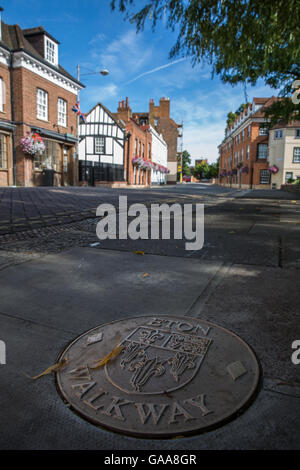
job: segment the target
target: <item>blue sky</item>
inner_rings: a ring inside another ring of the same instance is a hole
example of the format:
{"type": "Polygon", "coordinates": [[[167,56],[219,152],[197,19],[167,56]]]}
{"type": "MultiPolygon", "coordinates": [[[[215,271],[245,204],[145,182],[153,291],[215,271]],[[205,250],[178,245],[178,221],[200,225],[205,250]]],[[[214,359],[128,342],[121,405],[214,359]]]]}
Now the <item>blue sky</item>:
{"type": "MultiPolygon", "coordinates": [[[[4,10],[2,17],[3,21],[9,24],[19,24],[23,29],[41,25],[61,43],[59,47],[59,61],[62,66],[76,77],[76,66],[80,63],[81,81],[87,86],[80,94],[81,109],[85,113],[99,101],[115,113],[119,102],[128,96],[131,109],[137,112],[148,111],[151,97],[159,104],[159,97],[169,97],[171,104],[171,117],[178,123],[183,122],[183,149],[188,150],[192,157],[192,162],[196,158],[207,158],[211,162],[216,161],[218,154],[217,147],[223,138],[227,112],[236,110],[245,101],[243,87],[222,84],[218,77],[212,79],[209,66],[201,64],[193,68],[189,59],[176,58],[168,59],[169,52],[176,39],[177,35],[165,29],[163,20],[153,34],[149,25],[144,32],[136,34],[135,26],[126,21],[118,11],[110,12],[110,0],[4,0],[0,3],[4,10]],[[99,71],[105,67],[111,72],[108,76],[96,75],[84,76],[91,71],[99,71]]],[[[247,89],[248,98],[276,95],[276,91],[259,82],[256,87],[247,89]]]]}

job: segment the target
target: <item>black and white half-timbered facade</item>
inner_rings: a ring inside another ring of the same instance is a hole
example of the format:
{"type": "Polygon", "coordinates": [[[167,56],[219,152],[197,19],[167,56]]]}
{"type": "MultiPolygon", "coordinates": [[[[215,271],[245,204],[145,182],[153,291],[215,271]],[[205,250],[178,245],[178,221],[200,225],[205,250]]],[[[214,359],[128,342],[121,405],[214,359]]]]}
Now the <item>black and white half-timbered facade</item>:
{"type": "Polygon", "coordinates": [[[124,153],[125,135],[125,131],[105,106],[100,102],[90,111],[85,115],[86,119],[86,123],[81,123],[79,127],[79,184],[87,184],[92,185],[103,184],[112,185],[117,184],[121,185],[125,183],[124,153]]]}

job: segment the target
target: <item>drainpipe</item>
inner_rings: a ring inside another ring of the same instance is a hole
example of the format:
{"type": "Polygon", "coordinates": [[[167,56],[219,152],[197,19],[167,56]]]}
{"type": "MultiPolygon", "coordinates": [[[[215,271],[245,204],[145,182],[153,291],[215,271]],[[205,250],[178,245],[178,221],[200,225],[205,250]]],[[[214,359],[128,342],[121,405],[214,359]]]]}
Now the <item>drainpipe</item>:
{"type": "MultiPolygon", "coordinates": [[[[15,122],[15,102],[14,98],[13,77],[13,54],[14,53],[10,52],[10,62],[9,66],[10,78],[10,85],[11,107],[11,116],[12,124],[16,123],[15,122]]],[[[15,130],[13,130],[12,135],[12,142],[13,164],[13,185],[16,186],[16,161],[15,140],[15,130]]]]}
{"type": "Polygon", "coordinates": [[[129,155],[130,145],[130,140],[131,134],[129,131],[126,135],[127,143],[127,182],[128,186],[130,184],[129,179],[129,165],[130,159],[129,155]]]}

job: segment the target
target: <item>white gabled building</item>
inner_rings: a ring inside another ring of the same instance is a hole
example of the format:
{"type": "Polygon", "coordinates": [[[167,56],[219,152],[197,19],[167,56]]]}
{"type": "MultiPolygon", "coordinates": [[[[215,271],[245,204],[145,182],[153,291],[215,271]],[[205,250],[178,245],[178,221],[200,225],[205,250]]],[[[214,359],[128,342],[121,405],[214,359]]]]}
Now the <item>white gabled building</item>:
{"type": "Polygon", "coordinates": [[[120,186],[125,184],[124,150],[125,140],[125,131],[111,113],[100,101],[94,108],[86,114],[86,123],[81,123],[79,127],[79,184],[86,184],[95,185],[102,184],[120,186]]]}
{"type": "Polygon", "coordinates": [[[167,182],[168,153],[168,148],[167,144],[163,138],[162,134],[159,134],[150,124],[149,129],[152,136],[152,161],[151,180],[151,184],[166,184],[167,182]]]}

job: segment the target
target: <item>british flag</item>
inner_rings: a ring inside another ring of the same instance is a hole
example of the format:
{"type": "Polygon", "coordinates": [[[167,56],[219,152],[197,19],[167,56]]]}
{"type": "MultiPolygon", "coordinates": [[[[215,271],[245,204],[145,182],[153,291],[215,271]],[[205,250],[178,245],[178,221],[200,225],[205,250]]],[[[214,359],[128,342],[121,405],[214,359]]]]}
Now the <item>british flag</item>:
{"type": "Polygon", "coordinates": [[[84,114],[81,112],[80,107],[79,101],[77,98],[76,104],[72,107],[72,111],[76,113],[79,117],[79,118],[82,123],[86,123],[86,119],[84,114]]]}

